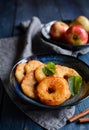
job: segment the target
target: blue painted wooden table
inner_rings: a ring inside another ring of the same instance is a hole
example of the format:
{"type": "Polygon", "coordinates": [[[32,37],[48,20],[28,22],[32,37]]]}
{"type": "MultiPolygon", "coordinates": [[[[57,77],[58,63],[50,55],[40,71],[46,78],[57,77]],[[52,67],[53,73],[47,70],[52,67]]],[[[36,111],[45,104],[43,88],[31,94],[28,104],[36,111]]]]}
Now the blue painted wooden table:
{"type": "MultiPolygon", "coordinates": [[[[42,22],[45,23],[49,22],[56,19],[67,20],[71,20],[80,15],[84,15],[88,17],[89,19],[89,1],[87,0],[34,0],[36,1],[30,0],[0,0],[0,38],[12,37],[13,36],[18,36],[22,35],[23,31],[22,33],[17,27],[18,26],[20,22],[28,20],[35,16],[39,17],[42,22]]],[[[12,102],[2,86],[3,86],[0,82],[0,130],[43,130],[43,128],[37,124],[35,123],[30,119],[22,112],[18,109],[14,103],[12,102]]],[[[80,130],[89,130],[89,123],[82,124],[78,124],[76,121],[74,122],[65,126],[60,129],[63,130],[73,130],[71,129],[80,130]]],[[[87,99],[84,101],[76,105],[76,109],[75,114],[80,112],[87,108],[89,108],[89,99],[87,99]]],[[[89,53],[88,53],[84,55],[79,55],[78,58],[82,60],[87,64],[89,65],[89,53]]]]}

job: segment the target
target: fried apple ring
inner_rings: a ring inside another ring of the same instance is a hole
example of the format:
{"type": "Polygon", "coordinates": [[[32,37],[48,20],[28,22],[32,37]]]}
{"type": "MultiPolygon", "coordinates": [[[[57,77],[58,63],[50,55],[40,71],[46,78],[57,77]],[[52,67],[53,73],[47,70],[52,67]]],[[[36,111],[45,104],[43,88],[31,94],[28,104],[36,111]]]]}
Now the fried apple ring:
{"type": "Polygon", "coordinates": [[[26,63],[21,63],[17,65],[16,68],[15,72],[15,76],[18,82],[21,83],[25,74],[25,68],[24,70],[26,63]]]}
{"type": "Polygon", "coordinates": [[[47,65],[43,64],[39,66],[35,71],[35,76],[37,81],[39,82],[44,78],[47,76],[43,73],[42,69],[47,65]]]}
{"type": "Polygon", "coordinates": [[[57,72],[59,76],[59,77],[63,77],[63,78],[67,79],[71,76],[81,76],[79,74],[75,69],[71,68],[65,66],[57,65],[57,72]]]}
{"type": "Polygon", "coordinates": [[[50,76],[45,78],[38,84],[38,85],[36,89],[37,93],[38,96],[40,101],[44,104],[53,106],[62,104],[64,102],[68,99],[70,98],[71,94],[68,86],[68,82],[63,78],[59,77],[61,78],[57,77],[50,76]]]}
{"type": "MultiPolygon", "coordinates": [[[[47,65],[45,64],[41,65],[35,70],[35,76],[37,81],[39,82],[46,77],[47,77],[43,71],[42,69],[47,65]]],[[[54,66],[56,67],[56,73],[51,76],[57,77],[61,76],[60,75],[58,71],[59,70],[59,66],[58,65],[54,66]]]]}
{"type": "Polygon", "coordinates": [[[21,84],[21,88],[24,94],[29,97],[34,99],[38,98],[37,97],[35,93],[35,86],[37,82],[34,75],[34,71],[30,71],[32,72],[27,73],[23,79],[22,83],[21,84]]]}
{"type": "Polygon", "coordinates": [[[30,61],[26,64],[25,69],[26,73],[30,73],[29,72],[34,70],[39,66],[42,64],[43,64],[43,63],[37,60],[32,60],[30,61]]]}

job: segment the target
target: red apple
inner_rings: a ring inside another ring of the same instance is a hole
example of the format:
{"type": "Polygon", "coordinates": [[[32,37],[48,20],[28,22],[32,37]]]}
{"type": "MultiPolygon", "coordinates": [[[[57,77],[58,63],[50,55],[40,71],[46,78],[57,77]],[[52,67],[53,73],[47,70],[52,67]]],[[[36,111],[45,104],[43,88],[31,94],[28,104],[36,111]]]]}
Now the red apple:
{"type": "Polygon", "coordinates": [[[67,24],[61,21],[57,21],[53,23],[50,28],[50,34],[51,38],[55,40],[59,40],[63,38],[62,37],[66,31],[69,27],[67,24]]]}
{"type": "Polygon", "coordinates": [[[83,45],[87,44],[88,40],[88,34],[84,28],[82,26],[78,25],[76,25],[69,27],[70,28],[66,31],[65,35],[65,39],[67,43],[74,45],[83,45]]]}
{"type": "Polygon", "coordinates": [[[81,25],[89,34],[89,21],[87,17],[83,16],[79,16],[73,20],[70,24],[70,26],[77,25],[81,25]]]}

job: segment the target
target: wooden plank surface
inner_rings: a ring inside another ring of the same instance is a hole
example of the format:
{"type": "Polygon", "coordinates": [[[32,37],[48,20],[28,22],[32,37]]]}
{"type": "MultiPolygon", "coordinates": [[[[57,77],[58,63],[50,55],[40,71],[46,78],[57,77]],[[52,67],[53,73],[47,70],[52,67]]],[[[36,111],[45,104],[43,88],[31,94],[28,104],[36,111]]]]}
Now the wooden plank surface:
{"type": "MultiPolygon", "coordinates": [[[[0,38],[9,37],[15,35],[19,35],[23,32],[20,32],[17,27],[18,26],[20,22],[28,20],[35,16],[39,17],[42,22],[45,23],[49,22],[56,19],[63,20],[73,19],[77,16],[80,15],[84,15],[88,17],[89,19],[89,1],[87,0],[34,0],[36,1],[30,0],[0,0],[0,38]]],[[[17,107],[16,105],[12,103],[12,102],[4,90],[1,90],[0,92],[4,93],[4,95],[0,94],[1,99],[0,100],[0,130],[42,130],[44,129],[35,123],[30,119],[22,112],[17,107]]],[[[81,124],[81,125],[76,122],[72,122],[74,123],[68,124],[62,128],[60,129],[63,130],[70,130],[74,129],[79,130],[89,130],[89,124],[81,124]]],[[[89,99],[88,99],[83,102],[77,105],[76,106],[76,110],[75,114],[89,107],[89,99]]],[[[89,65],[89,54],[84,55],[86,56],[80,56],[79,58],[89,65]]],[[[1,86],[0,89],[2,89],[1,86]]]]}
{"type": "Polygon", "coordinates": [[[13,35],[13,30],[14,29],[13,26],[14,28],[13,24],[14,26],[15,14],[16,4],[14,0],[10,0],[8,1],[4,0],[0,0],[0,38],[3,37],[8,37],[13,35]]]}

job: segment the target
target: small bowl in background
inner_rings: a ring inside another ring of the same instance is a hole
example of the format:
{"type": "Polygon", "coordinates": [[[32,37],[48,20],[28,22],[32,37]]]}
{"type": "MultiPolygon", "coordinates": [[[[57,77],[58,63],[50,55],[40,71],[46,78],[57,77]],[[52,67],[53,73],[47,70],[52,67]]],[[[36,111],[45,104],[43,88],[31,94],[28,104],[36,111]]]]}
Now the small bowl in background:
{"type": "MultiPolygon", "coordinates": [[[[43,25],[42,29],[41,30],[42,38],[46,41],[47,41],[51,44],[53,44],[61,47],[65,49],[72,50],[70,51],[75,51],[83,49],[89,47],[89,43],[88,43],[85,45],[72,45],[67,43],[63,41],[59,41],[52,39],[49,32],[50,32],[50,29],[51,25],[56,21],[52,21],[48,23],[43,25]]],[[[68,24],[72,21],[70,20],[65,20],[67,21],[62,21],[68,24]]]]}

